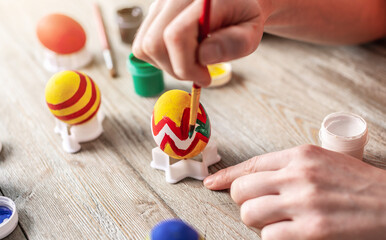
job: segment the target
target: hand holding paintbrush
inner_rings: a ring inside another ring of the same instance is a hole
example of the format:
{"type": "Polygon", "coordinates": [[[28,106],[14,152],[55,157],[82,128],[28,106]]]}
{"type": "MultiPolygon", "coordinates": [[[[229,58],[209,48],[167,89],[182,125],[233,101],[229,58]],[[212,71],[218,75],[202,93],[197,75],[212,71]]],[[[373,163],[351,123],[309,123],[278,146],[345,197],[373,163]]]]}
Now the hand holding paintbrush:
{"type": "MultiPolygon", "coordinates": [[[[191,138],[193,135],[197,118],[198,107],[200,103],[199,100],[200,99],[201,87],[197,85],[194,83],[192,88],[191,99],[190,109],[189,130],[189,137],[191,138]]],[[[210,14],[211,0],[204,0],[204,4],[203,9],[201,16],[199,20],[199,33],[198,42],[200,43],[206,38],[209,33],[210,24],[210,14]]]]}

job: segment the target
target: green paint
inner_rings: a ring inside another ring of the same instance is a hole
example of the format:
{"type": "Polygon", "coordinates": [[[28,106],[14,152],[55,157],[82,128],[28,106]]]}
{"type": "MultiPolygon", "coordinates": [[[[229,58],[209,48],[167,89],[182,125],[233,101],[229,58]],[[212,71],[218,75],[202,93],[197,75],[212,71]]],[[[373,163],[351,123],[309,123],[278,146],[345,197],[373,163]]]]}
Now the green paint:
{"type": "Polygon", "coordinates": [[[189,131],[189,134],[188,135],[190,139],[193,135],[195,128],[196,127],[192,126],[191,127],[189,131]]]}
{"type": "Polygon", "coordinates": [[[128,58],[127,67],[132,76],[134,84],[134,89],[137,94],[144,97],[150,97],[155,96],[161,93],[164,89],[163,74],[161,70],[155,67],[148,63],[138,59],[131,53],[128,58]]]}
{"type": "Polygon", "coordinates": [[[132,65],[138,68],[138,67],[143,68],[153,67],[152,65],[142,60],[135,57],[134,54],[131,53],[129,56],[129,60],[132,65]]]}
{"type": "Polygon", "coordinates": [[[196,127],[195,130],[197,132],[201,133],[201,134],[209,139],[211,131],[210,126],[210,122],[209,117],[206,112],[205,108],[203,107],[207,120],[205,124],[201,121],[197,119],[197,124],[200,125],[196,127]]]}

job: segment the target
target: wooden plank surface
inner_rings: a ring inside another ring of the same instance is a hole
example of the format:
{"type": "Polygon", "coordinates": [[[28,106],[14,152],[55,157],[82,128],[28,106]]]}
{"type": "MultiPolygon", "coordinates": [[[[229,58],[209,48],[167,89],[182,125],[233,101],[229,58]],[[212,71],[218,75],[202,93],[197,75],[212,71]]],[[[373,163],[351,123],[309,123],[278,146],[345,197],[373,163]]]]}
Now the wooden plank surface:
{"type": "MultiPolygon", "coordinates": [[[[240,220],[238,207],[231,199],[227,191],[212,192],[203,187],[201,182],[189,179],[174,185],[166,184],[164,173],[150,168],[151,149],[156,146],[150,131],[150,117],[156,98],[141,98],[134,93],[131,77],[126,71],[125,62],[131,48],[120,41],[114,13],[120,6],[139,5],[146,11],[151,1],[101,1],[102,9],[116,56],[120,78],[111,79],[103,63],[90,0],[74,1],[44,0],[32,1],[20,0],[16,1],[0,1],[0,123],[0,140],[3,144],[3,150],[0,154],[0,188],[3,194],[13,199],[18,207],[20,227],[8,239],[112,239],[143,239],[154,225],[163,219],[178,217],[190,223],[207,239],[259,239],[257,230],[245,226],[240,220]],[[42,16],[52,12],[62,12],[74,17],[84,26],[88,35],[87,47],[95,56],[93,64],[82,70],[91,76],[100,87],[102,94],[102,109],[107,115],[103,125],[105,131],[99,139],[82,145],[81,153],[70,155],[62,150],[60,137],[53,132],[54,119],[47,109],[44,99],[44,87],[51,74],[44,70],[37,56],[41,48],[35,36],[35,24],[42,16]]],[[[297,42],[266,35],[257,51],[249,56],[233,62],[234,76],[229,84],[220,88],[203,90],[201,100],[210,117],[213,131],[212,136],[217,142],[222,161],[210,168],[211,172],[243,161],[255,155],[287,148],[306,143],[318,144],[318,131],[324,116],[332,112],[345,111],[356,113],[365,118],[369,125],[370,140],[365,150],[365,161],[386,169],[386,55],[385,40],[361,46],[325,47],[297,42]]],[[[191,84],[177,81],[165,75],[167,89],[177,88],[189,91],[191,84]]]]}

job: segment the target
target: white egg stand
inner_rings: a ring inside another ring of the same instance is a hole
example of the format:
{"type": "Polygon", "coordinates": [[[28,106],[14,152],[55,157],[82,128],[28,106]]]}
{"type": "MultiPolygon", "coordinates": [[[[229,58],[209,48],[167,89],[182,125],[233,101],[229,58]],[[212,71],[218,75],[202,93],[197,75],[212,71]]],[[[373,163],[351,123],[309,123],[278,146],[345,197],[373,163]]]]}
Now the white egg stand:
{"type": "MultiPolygon", "coordinates": [[[[218,156],[217,145],[213,139],[209,139],[209,142],[201,153],[202,161],[199,161],[191,159],[183,159],[171,165],[170,156],[164,152],[158,147],[152,149],[152,158],[151,167],[156,169],[165,171],[165,175],[167,183],[176,183],[180,181],[185,178],[190,177],[198,180],[202,180],[209,175],[208,167],[222,160],[219,154],[218,156]]],[[[175,135],[168,125],[165,125],[161,131],[157,135],[153,135],[153,137],[158,146],[160,145],[165,135],[169,136],[176,141],[175,142],[180,149],[187,149],[191,144],[197,133],[198,132],[194,131],[193,136],[185,140],[179,140],[175,135]]],[[[153,133],[153,128],[151,123],[151,130],[153,133]]]]}
{"type": "Polygon", "coordinates": [[[91,141],[99,137],[103,132],[103,128],[102,123],[105,117],[105,116],[102,110],[99,110],[96,115],[90,120],[85,123],[78,125],[69,126],[69,125],[57,119],[56,119],[56,125],[54,131],[62,136],[62,145],[65,151],[69,153],[74,153],[78,152],[81,148],[80,143],[85,142],[91,141]]]}
{"type": "Polygon", "coordinates": [[[59,54],[52,51],[48,49],[43,49],[43,53],[42,55],[43,61],[43,65],[47,71],[52,72],[56,72],[64,70],[73,69],[78,69],[87,65],[91,62],[92,58],[92,54],[85,48],[84,48],[79,51],[74,53],[68,54],[59,54]]]}
{"type": "Polygon", "coordinates": [[[209,175],[208,167],[220,161],[221,159],[217,152],[217,147],[216,143],[211,139],[201,154],[202,156],[202,162],[190,159],[183,159],[173,164],[170,164],[170,157],[158,147],[152,149],[152,158],[151,167],[157,169],[165,171],[165,175],[167,183],[176,183],[185,178],[190,177],[198,180],[202,180],[209,175]]]}

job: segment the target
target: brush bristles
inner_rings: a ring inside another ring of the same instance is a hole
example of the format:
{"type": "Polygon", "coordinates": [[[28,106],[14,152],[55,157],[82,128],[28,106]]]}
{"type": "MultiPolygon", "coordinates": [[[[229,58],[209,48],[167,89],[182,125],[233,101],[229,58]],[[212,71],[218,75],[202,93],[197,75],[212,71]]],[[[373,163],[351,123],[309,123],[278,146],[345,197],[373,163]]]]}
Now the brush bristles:
{"type": "Polygon", "coordinates": [[[190,125],[189,130],[189,137],[190,139],[193,135],[195,129],[195,125],[190,125]]]}
{"type": "Polygon", "coordinates": [[[115,69],[110,69],[109,72],[110,72],[110,76],[114,78],[117,76],[117,71],[116,73],[115,69]]]}

